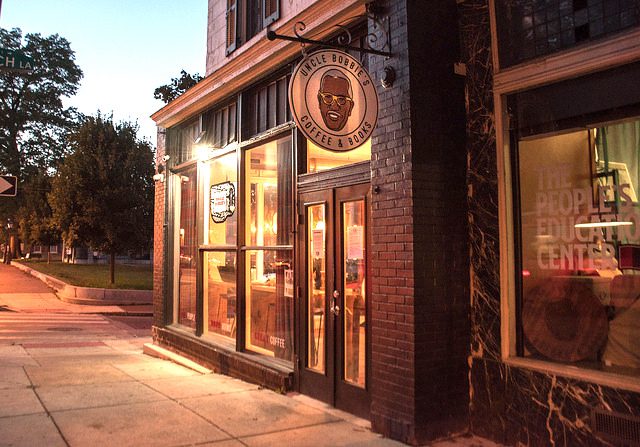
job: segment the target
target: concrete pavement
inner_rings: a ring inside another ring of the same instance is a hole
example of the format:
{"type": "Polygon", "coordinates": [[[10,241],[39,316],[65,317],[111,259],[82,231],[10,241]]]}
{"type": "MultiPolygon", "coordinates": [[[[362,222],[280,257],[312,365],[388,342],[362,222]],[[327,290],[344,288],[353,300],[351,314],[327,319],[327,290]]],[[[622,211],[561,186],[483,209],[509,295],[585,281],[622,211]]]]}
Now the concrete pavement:
{"type": "MultiPolygon", "coordinates": [[[[227,376],[193,370],[172,362],[142,355],[143,345],[150,342],[148,317],[98,315],[80,306],[57,301],[54,294],[13,271],[3,265],[0,269],[0,419],[0,446],[182,446],[191,445],[225,447],[238,446],[398,446],[403,445],[370,432],[369,422],[332,408],[322,403],[298,394],[282,395],[227,376]]],[[[463,437],[434,444],[441,446],[493,446],[482,439],[463,437]]]]}

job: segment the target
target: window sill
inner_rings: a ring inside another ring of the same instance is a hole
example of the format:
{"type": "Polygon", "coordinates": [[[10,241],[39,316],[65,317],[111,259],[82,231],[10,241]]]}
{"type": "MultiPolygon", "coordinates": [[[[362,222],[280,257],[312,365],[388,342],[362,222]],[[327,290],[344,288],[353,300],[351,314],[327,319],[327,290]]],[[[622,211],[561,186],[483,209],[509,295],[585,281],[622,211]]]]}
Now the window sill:
{"type": "Polygon", "coordinates": [[[636,377],[626,376],[600,371],[588,370],[572,366],[558,364],[539,360],[512,357],[504,360],[504,364],[514,367],[528,369],[535,371],[593,383],[609,387],[640,393],[640,379],[636,377]]]}

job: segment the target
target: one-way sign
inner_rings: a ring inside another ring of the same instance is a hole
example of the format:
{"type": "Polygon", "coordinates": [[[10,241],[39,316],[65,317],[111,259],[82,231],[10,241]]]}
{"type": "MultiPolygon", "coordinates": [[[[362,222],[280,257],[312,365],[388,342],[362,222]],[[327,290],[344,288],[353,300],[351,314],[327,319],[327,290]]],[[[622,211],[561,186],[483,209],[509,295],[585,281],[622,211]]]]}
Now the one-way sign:
{"type": "Polygon", "coordinates": [[[15,176],[4,175],[0,177],[0,196],[16,196],[17,190],[17,177],[15,176]]]}

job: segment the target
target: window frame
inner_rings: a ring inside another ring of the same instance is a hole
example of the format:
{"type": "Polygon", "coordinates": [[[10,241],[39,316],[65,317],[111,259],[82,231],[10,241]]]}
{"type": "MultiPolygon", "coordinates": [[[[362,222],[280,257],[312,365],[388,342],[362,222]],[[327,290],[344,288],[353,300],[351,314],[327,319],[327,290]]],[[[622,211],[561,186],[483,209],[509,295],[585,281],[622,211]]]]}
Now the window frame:
{"type": "Polygon", "coordinates": [[[270,25],[280,18],[280,0],[227,0],[226,13],[225,19],[226,23],[226,40],[225,51],[226,57],[230,55],[237,49],[270,25]],[[255,33],[251,33],[249,22],[249,17],[248,10],[259,6],[259,12],[260,16],[258,21],[260,28],[255,30],[255,33]]]}
{"type": "MultiPolygon", "coordinates": [[[[290,139],[292,162],[290,181],[293,189],[295,184],[295,131],[289,126],[277,126],[276,131],[255,137],[244,143],[232,143],[218,151],[214,151],[210,158],[200,160],[196,158],[172,168],[168,180],[172,188],[170,218],[174,230],[170,231],[169,251],[170,255],[169,259],[171,280],[171,286],[168,291],[170,310],[167,325],[191,336],[238,353],[258,354],[268,361],[272,361],[282,366],[294,368],[293,361],[272,357],[261,351],[248,348],[246,337],[246,277],[247,253],[258,250],[279,252],[284,250],[293,261],[295,255],[293,239],[289,245],[256,246],[247,244],[245,226],[247,208],[244,199],[246,184],[245,159],[251,150],[274,141],[286,138],[290,139]],[[236,152],[237,168],[236,212],[238,212],[236,245],[214,245],[204,244],[205,220],[209,218],[209,205],[204,202],[206,185],[203,170],[209,169],[209,162],[236,152]],[[197,173],[196,246],[196,301],[195,330],[179,323],[179,246],[180,209],[181,201],[180,186],[181,176],[187,171],[194,168],[197,173]],[[235,339],[222,336],[205,328],[207,323],[204,300],[204,260],[208,252],[233,252],[236,257],[236,308],[235,339]]],[[[295,223],[295,208],[292,203],[290,211],[292,222],[295,223]]],[[[296,339],[292,333],[292,343],[296,339]]],[[[294,188],[290,194],[295,194],[294,188]]]]}
{"type": "Polygon", "coordinates": [[[201,275],[198,248],[202,239],[202,228],[196,225],[195,240],[195,275],[196,279],[195,302],[195,324],[194,328],[181,324],[179,319],[180,299],[180,228],[182,197],[182,178],[185,173],[194,170],[196,177],[195,204],[195,212],[194,223],[198,223],[202,202],[199,183],[201,182],[199,168],[197,160],[190,160],[172,169],[169,179],[173,193],[171,194],[172,210],[170,217],[172,224],[172,230],[169,234],[169,251],[170,255],[168,258],[171,269],[172,278],[171,282],[170,295],[171,310],[169,323],[170,325],[195,334],[201,333],[198,315],[200,293],[197,285],[198,279],[201,275]]]}
{"type": "Polygon", "coordinates": [[[514,254],[515,243],[518,239],[517,219],[515,215],[514,192],[517,185],[514,180],[514,164],[511,154],[511,135],[506,99],[509,94],[542,86],[631,63],[640,59],[640,48],[636,45],[640,37],[640,29],[636,29],[587,45],[527,61],[504,70],[499,66],[496,24],[496,0],[490,0],[489,10],[493,72],[493,93],[496,136],[498,193],[500,300],[500,356],[502,361],[509,365],[620,388],[640,393],[640,384],[636,377],[624,376],[595,370],[581,369],[544,360],[530,359],[518,356],[518,342],[521,338],[517,332],[517,317],[519,311],[516,298],[518,285],[516,274],[517,263],[514,254]]]}

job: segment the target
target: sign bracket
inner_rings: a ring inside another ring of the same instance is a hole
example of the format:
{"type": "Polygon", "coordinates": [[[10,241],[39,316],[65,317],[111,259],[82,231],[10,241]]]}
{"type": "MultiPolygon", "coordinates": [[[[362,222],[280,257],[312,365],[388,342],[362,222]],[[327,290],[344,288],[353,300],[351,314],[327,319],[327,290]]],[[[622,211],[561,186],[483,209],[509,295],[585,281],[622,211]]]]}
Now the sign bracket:
{"type": "Polygon", "coordinates": [[[300,34],[306,29],[305,23],[301,21],[296,22],[293,28],[294,36],[279,34],[272,30],[267,29],[267,39],[271,41],[278,40],[282,40],[300,43],[303,53],[305,53],[305,45],[316,45],[321,47],[368,54],[372,54],[389,58],[394,55],[389,51],[385,51],[385,48],[389,48],[389,39],[388,34],[383,25],[375,15],[367,14],[367,18],[373,21],[375,32],[366,35],[367,47],[358,47],[351,45],[351,35],[348,29],[343,25],[335,25],[335,27],[342,29],[343,34],[338,36],[335,43],[317,40],[304,37],[300,34]],[[383,37],[384,41],[380,42],[378,37],[383,37]],[[371,46],[376,44],[377,48],[371,46]]]}

